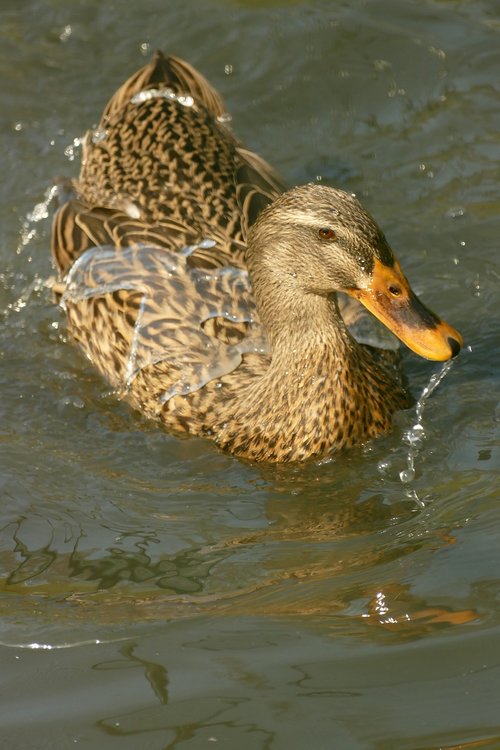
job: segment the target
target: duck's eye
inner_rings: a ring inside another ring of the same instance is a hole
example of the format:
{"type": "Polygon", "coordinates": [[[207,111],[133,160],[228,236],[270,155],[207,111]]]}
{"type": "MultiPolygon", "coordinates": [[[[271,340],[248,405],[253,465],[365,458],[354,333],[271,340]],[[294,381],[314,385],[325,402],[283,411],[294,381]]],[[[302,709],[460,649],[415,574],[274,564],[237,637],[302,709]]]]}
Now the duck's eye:
{"type": "Polygon", "coordinates": [[[332,240],[336,238],[336,234],[334,230],[330,228],[326,227],[324,227],[319,229],[318,234],[320,239],[328,240],[332,240]]]}
{"type": "Polygon", "coordinates": [[[397,297],[401,295],[402,291],[401,287],[395,284],[391,284],[388,288],[389,292],[392,296],[397,297]]]}

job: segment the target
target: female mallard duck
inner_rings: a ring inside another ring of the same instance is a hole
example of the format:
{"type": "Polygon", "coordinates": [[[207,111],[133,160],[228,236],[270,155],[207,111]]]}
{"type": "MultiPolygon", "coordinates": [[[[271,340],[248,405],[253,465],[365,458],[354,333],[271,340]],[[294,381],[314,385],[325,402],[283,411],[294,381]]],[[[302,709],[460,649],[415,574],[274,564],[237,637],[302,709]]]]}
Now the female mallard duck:
{"type": "Polygon", "coordinates": [[[422,305],[412,291],[381,230],[353,195],[315,183],[285,191],[273,170],[256,155],[244,149],[227,128],[222,100],[205,79],[184,61],[157,53],[151,63],[137,72],[112,97],[96,130],[86,135],[80,178],[72,187],[73,195],[55,214],[51,250],[63,282],[57,288],[67,314],[69,330],[94,365],[137,408],[175,433],[208,436],[232,454],[260,461],[297,461],[328,454],[390,430],[392,413],[409,405],[392,347],[380,349],[356,341],[347,325],[363,323],[357,300],[414,351],[428,359],[445,360],[458,354],[462,336],[422,305]],[[357,309],[345,304],[345,296],[357,309]]]}

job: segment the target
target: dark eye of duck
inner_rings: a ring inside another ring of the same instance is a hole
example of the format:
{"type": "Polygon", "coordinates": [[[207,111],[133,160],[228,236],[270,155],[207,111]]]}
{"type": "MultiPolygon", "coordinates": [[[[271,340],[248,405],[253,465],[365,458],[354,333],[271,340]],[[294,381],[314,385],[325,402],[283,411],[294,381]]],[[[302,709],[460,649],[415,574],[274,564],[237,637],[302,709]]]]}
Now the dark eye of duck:
{"type": "Polygon", "coordinates": [[[319,228],[318,235],[320,239],[328,240],[332,240],[336,238],[336,234],[334,230],[330,228],[327,227],[319,228]]]}
{"type": "Polygon", "coordinates": [[[388,288],[389,292],[392,296],[397,297],[401,295],[402,291],[401,287],[395,284],[391,284],[388,288]]]}

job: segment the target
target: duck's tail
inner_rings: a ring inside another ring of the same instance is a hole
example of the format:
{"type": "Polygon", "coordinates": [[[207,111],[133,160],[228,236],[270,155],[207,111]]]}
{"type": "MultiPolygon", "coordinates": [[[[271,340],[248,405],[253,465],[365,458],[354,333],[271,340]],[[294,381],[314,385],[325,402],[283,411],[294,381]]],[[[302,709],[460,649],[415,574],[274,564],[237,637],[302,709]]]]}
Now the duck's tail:
{"type": "Polygon", "coordinates": [[[140,69],[119,88],[109,101],[103,113],[101,125],[105,125],[107,120],[121,109],[135,94],[148,89],[157,88],[161,89],[168,88],[178,95],[189,95],[208,109],[215,118],[225,113],[224,101],[220,95],[203,76],[188,63],[172,55],[166,57],[159,49],[153,56],[150,62],[140,69]]]}

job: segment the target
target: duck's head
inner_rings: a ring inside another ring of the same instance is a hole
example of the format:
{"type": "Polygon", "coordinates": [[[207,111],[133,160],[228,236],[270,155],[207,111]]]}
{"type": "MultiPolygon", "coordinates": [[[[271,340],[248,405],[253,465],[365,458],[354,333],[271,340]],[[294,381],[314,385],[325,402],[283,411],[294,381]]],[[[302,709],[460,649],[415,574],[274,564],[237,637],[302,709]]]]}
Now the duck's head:
{"type": "Polygon", "coordinates": [[[412,290],[381,230],[353,195],[321,185],[311,184],[292,189],[282,195],[260,215],[249,236],[248,262],[250,270],[257,269],[257,275],[271,270],[276,283],[284,289],[299,290],[302,294],[326,296],[340,290],[357,299],[415,353],[430,360],[443,361],[458,355],[463,343],[461,335],[424,305],[412,290]]]}

